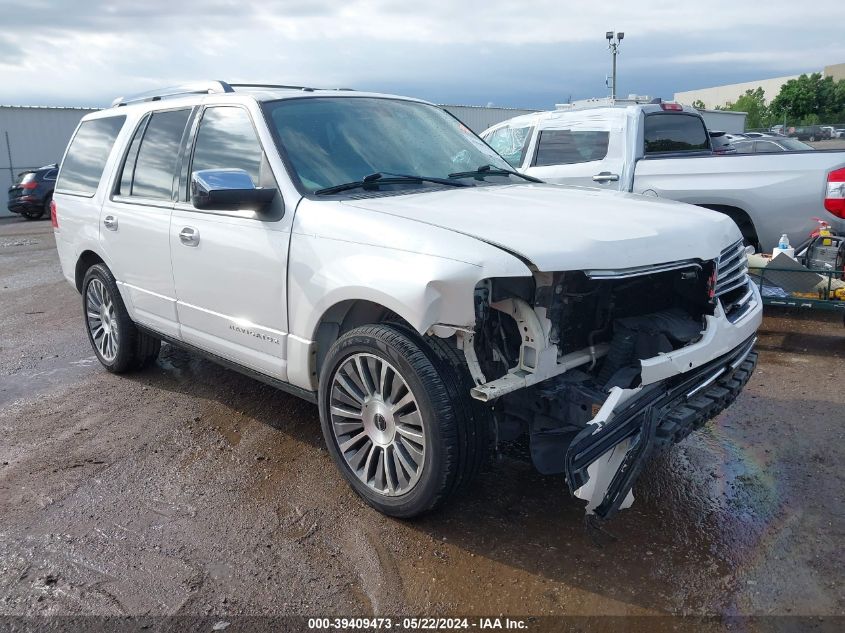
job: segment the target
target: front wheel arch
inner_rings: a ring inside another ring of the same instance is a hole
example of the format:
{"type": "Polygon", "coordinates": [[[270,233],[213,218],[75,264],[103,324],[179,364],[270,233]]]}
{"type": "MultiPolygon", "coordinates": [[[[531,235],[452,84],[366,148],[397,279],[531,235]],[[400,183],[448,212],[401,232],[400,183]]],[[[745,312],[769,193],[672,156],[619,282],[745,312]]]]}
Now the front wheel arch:
{"type": "Polygon", "coordinates": [[[696,204],[698,206],[709,209],[726,215],[733,220],[740,230],[744,241],[755,248],[760,253],[761,247],[756,228],[750,216],[743,210],[737,207],[728,205],[712,204],[696,204]]]}
{"type": "Polygon", "coordinates": [[[391,309],[378,303],[366,300],[346,300],[335,304],[324,313],[318,322],[312,339],[315,343],[316,351],[316,358],[314,370],[318,378],[329,349],[344,334],[358,327],[386,323],[395,323],[414,330],[408,321],[391,309]]]}

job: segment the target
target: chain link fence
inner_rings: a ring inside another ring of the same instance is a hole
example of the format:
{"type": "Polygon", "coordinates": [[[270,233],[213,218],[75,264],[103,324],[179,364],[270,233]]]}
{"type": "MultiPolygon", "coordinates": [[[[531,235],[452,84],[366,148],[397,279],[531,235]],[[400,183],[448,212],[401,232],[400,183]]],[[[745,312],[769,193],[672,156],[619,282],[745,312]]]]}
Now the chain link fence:
{"type": "Polygon", "coordinates": [[[774,125],[768,128],[749,128],[745,132],[757,132],[769,134],[777,134],[811,142],[837,139],[845,141],[845,122],[824,123],[811,125],[793,124],[788,122],[774,125]]]}

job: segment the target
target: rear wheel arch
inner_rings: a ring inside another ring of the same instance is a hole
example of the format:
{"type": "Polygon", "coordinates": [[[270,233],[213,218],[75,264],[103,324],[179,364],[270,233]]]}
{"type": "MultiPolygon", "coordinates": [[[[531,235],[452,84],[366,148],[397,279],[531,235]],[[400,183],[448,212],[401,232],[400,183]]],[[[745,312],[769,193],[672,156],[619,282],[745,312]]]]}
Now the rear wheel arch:
{"type": "Polygon", "coordinates": [[[744,210],[734,206],[717,204],[698,204],[698,206],[719,212],[731,218],[738,226],[746,243],[749,244],[759,251],[760,249],[760,244],[758,235],[752,219],[744,210]]]}
{"type": "Polygon", "coordinates": [[[97,264],[105,264],[104,260],[96,253],[91,250],[86,250],[82,252],[77,260],[75,268],[75,285],[78,291],[81,293],[84,279],[87,272],[91,267],[97,264]]]}

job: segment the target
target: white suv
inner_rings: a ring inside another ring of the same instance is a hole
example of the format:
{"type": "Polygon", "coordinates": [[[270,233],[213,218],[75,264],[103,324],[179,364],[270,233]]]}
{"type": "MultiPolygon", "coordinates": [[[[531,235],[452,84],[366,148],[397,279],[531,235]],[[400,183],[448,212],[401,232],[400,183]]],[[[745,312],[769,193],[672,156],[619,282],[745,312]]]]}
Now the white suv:
{"type": "Polygon", "coordinates": [[[83,118],[63,158],[51,214],[64,276],[81,292],[85,328],[98,359],[117,374],[150,364],[163,341],[187,348],[317,403],[328,450],[349,484],[369,503],[392,516],[411,517],[434,507],[471,476],[498,443],[527,433],[534,463],[543,473],[564,473],[570,490],[587,502],[587,512],[606,519],[632,501],[631,489],[644,461],[656,447],[680,440],[734,400],[753,370],[755,333],[761,319],[760,295],[746,275],[745,254],[737,227],[728,217],[698,208],[631,195],[547,185],[518,173],[464,125],[436,106],[413,99],[348,91],[215,82],[141,94],[83,118]]]}

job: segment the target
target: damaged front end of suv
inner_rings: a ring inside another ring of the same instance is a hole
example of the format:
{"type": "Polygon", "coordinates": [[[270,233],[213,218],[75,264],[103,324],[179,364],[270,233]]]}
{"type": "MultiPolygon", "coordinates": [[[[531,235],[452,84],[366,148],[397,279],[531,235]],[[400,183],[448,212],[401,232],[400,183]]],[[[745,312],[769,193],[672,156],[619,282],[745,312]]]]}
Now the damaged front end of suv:
{"type": "Polygon", "coordinates": [[[475,291],[476,325],[473,331],[458,334],[474,383],[472,397],[491,404],[499,442],[528,434],[532,461],[542,474],[565,474],[571,493],[587,501],[586,512],[606,520],[633,502],[632,486],[650,455],[658,447],[679,441],[731,404],[750,377],[756,364],[755,335],[763,312],[759,293],[748,278],[745,249],[739,240],[711,261],[689,260],[632,269],[535,272],[532,277],[487,279],[478,284],[475,291]]]}

